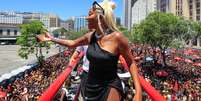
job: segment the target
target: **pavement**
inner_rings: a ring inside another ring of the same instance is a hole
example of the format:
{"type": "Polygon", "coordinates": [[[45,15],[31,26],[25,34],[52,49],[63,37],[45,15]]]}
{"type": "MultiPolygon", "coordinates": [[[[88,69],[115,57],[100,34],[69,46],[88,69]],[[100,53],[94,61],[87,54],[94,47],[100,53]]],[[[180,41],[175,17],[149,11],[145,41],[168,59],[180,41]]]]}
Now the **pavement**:
{"type": "MultiPolygon", "coordinates": [[[[16,69],[28,64],[33,63],[35,63],[37,61],[35,55],[33,54],[30,55],[26,61],[26,59],[22,59],[19,55],[18,57],[18,51],[20,48],[20,46],[18,45],[0,45],[0,77],[3,74],[8,73],[14,69],[16,69]]],[[[55,54],[59,52],[59,48],[54,45],[53,45],[49,51],[48,55],[47,53],[46,55],[46,51],[44,48],[43,50],[45,58],[46,58],[55,54]]]]}

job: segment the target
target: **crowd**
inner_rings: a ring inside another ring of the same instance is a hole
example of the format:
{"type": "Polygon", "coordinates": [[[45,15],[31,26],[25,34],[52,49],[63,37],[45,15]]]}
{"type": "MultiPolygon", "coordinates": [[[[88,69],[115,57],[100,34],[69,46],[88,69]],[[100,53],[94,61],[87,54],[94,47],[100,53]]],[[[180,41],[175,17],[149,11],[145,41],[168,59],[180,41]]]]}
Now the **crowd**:
{"type": "MultiPolygon", "coordinates": [[[[166,66],[160,65],[162,64],[162,60],[160,52],[160,49],[155,49],[148,46],[145,47],[140,45],[131,45],[133,54],[133,58],[135,58],[139,67],[140,73],[145,79],[147,81],[161,94],[169,101],[201,101],[201,67],[193,65],[192,63],[188,63],[184,61],[175,60],[175,57],[179,54],[185,53],[189,49],[178,50],[180,51],[175,51],[175,49],[169,49],[169,52],[166,51],[166,66]],[[159,75],[159,71],[163,73],[165,72],[168,75],[159,75]]],[[[15,101],[36,101],[45,89],[49,87],[49,86],[56,78],[65,68],[68,63],[68,59],[72,52],[66,51],[63,53],[57,54],[49,58],[39,67],[35,68],[31,71],[27,71],[19,76],[16,77],[13,81],[6,85],[1,85],[0,92],[6,92],[7,96],[3,98],[0,98],[0,101],[8,100],[15,101]]],[[[143,96],[143,101],[151,101],[151,99],[144,91],[143,96]]],[[[197,51],[189,55],[201,56],[201,50],[195,50],[197,51]]],[[[127,95],[131,91],[132,87],[127,90],[127,95]]],[[[199,58],[196,62],[200,62],[199,58]]],[[[59,100],[59,95],[56,99],[59,100]]],[[[131,82],[127,84],[132,84],[131,82]]]]}
{"type": "Polygon", "coordinates": [[[69,57],[71,52],[67,51],[63,52],[50,57],[47,59],[38,67],[33,68],[31,71],[26,71],[23,73],[15,77],[13,81],[5,84],[5,83],[0,86],[0,91],[6,93],[6,97],[0,97],[0,101],[36,101],[39,97],[43,93],[45,89],[47,89],[50,85],[63,70],[64,70],[68,63],[68,57],[69,57]],[[65,54],[65,58],[64,56],[65,54]]]}
{"type": "MultiPolygon", "coordinates": [[[[162,66],[162,61],[163,61],[160,54],[160,49],[153,50],[153,48],[147,46],[147,50],[145,49],[140,45],[132,45],[134,54],[134,58],[139,57],[138,62],[137,62],[140,68],[140,72],[149,83],[157,90],[169,101],[200,101],[201,99],[201,67],[193,65],[194,64],[189,62],[183,61],[178,61],[174,59],[177,55],[178,54],[188,53],[189,49],[184,49],[179,51],[175,51],[175,49],[168,49],[171,51],[169,52],[166,51],[166,66],[162,66]],[[155,65],[154,58],[157,58],[157,61],[155,65]],[[161,72],[162,70],[162,74],[159,75],[158,71],[159,72],[161,72]],[[167,74],[165,75],[161,75],[165,73],[167,74]],[[154,55],[158,57],[156,57],[152,56],[154,55]],[[153,52],[156,51],[155,53],[153,52]],[[136,54],[139,53],[141,54],[136,54]]],[[[201,50],[194,50],[197,52],[193,52],[190,54],[186,54],[188,55],[192,55],[201,56],[200,54],[201,50]]],[[[149,96],[148,97],[146,93],[144,93],[144,99],[145,101],[149,101],[151,100],[149,96]]],[[[199,58],[196,62],[200,62],[199,58]]],[[[185,58],[185,56],[182,57],[185,58]]]]}

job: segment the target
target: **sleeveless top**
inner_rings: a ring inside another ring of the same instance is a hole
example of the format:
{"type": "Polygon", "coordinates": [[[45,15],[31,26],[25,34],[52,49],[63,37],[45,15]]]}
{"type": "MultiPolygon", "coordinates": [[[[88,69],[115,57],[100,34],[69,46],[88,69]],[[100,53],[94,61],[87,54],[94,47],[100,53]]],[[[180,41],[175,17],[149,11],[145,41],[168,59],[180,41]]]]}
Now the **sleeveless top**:
{"type": "Polygon", "coordinates": [[[91,37],[90,44],[89,42],[88,49],[86,55],[89,61],[89,69],[88,76],[85,83],[83,87],[81,87],[81,92],[84,99],[84,101],[106,101],[111,87],[117,89],[118,92],[123,95],[123,89],[121,83],[121,81],[117,74],[117,65],[119,57],[119,55],[116,55],[105,50],[101,48],[97,41],[99,41],[98,40],[95,35],[95,33],[93,33],[91,37]],[[85,89],[82,89],[83,88],[85,89]]]}

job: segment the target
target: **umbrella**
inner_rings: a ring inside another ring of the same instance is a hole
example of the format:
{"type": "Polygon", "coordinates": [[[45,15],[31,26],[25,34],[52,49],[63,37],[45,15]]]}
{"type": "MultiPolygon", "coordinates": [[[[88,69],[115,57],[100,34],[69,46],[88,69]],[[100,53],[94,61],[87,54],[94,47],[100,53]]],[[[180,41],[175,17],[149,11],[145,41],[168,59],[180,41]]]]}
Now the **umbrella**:
{"type": "Polygon", "coordinates": [[[201,67],[201,63],[194,63],[193,65],[200,67],[201,67]]]}
{"type": "Polygon", "coordinates": [[[168,76],[168,73],[166,71],[162,70],[161,71],[157,71],[156,74],[156,75],[160,77],[164,77],[168,76]]]}
{"type": "Polygon", "coordinates": [[[201,57],[197,55],[193,55],[193,57],[197,59],[201,59],[201,57]]]}
{"type": "Polygon", "coordinates": [[[173,59],[178,60],[182,60],[182,58],[177,56],[173,59]]]}
{"type": "Polygon", "coordinates": [[[189,59],[185,59],[184,61],[188,63],[194,63],[189,59]]]}

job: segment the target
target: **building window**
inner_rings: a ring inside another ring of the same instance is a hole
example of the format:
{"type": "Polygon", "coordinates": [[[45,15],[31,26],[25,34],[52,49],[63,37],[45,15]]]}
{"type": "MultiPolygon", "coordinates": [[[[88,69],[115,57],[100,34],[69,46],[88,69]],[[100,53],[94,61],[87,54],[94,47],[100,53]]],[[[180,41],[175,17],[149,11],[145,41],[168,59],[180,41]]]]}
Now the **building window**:
{"type": "Polygon", "coordinates": [[[7,30],[7,35],[10,36],[10,29],[7,30]]]}
{"type": "Polygon", "coordinates": [[[196,8],[200,8],[200,3],[196,3],[196,8]]]}
{"type": "Polygon", "coordinates": [[[193,9],[193,5],[190,5],[190,9],[193,9]]]}
{"type": "Polygon", "coordinates": [[[14,30],[14,35],[17,36],[17,30],[14,30]]]}
{"type": "Polygon", "coordinates": [[[200,9],[197,9],[196,12],[198,16],[200,13],[200,9]]]}
{"type": "Polygon", "coordinates": [[[4,35],[3,34],[3,30],[1,28],[0,32],[0,36],[4,35]]]}
{"type": "Polygon", "coordinates": [[[197,21],[200,20],[200,16],[196,16],[196,19],[197,21]]]}
{"type": "Polygon", "coordinates": [[[194,15],[193,14],[192,10],[191,12],[190,10],[190,16],[194,15]]]}

